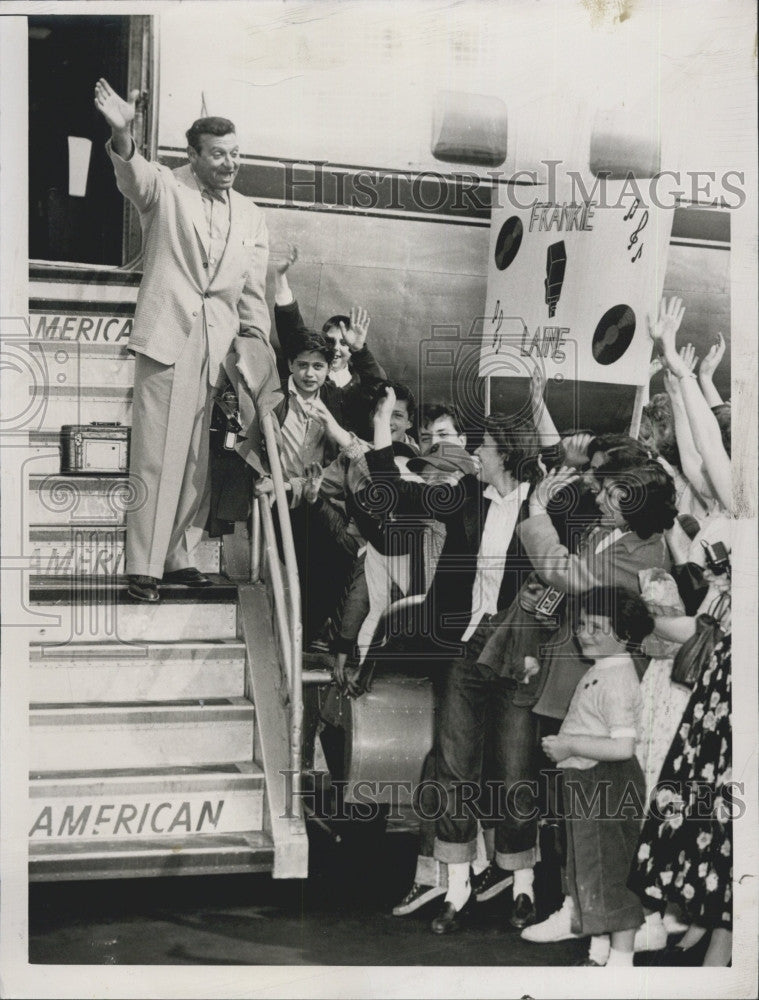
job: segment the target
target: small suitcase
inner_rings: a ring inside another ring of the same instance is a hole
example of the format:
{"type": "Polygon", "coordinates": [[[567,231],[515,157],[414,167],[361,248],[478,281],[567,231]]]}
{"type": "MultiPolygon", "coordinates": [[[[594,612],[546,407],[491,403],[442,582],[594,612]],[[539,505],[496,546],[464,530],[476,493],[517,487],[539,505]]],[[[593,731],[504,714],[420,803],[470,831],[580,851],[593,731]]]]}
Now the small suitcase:
{"type": "Polygon", "coordinates": [[[93,422],[86,425],[63,425],[60,432],[61,452],[61,474],[115,474],[128,472],[129,428],[117,422],[93,422]]]}

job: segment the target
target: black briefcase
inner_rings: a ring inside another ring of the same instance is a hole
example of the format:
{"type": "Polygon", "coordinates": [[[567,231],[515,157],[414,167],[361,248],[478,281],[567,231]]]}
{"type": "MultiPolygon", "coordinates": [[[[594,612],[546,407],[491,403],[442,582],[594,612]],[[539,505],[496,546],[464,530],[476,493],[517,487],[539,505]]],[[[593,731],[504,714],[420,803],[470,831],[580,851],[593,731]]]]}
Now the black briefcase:
{"type": "Polygon", "coordinates": [[[129,428],[118,422],[94,422],[86,425],[62,425],[60,434],[61,474],[119,474],[128,472],[129,428]]]}

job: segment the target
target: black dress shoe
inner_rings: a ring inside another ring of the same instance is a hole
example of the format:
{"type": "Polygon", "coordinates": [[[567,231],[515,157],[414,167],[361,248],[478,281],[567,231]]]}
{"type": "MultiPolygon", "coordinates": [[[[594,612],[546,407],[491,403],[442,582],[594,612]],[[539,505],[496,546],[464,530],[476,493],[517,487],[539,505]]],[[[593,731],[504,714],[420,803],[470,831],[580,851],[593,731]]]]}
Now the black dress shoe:
{"type": "Polygon", "coordinates": [[[462,926],[468,914],[468,909],[472,896],[461,910],[456,910],[452,903],[446,902],[440,912],[431,922],[431,929],[433,933],[440,934],[446,934],[458,931],[462,926]]]}
{"type": "Polygon", "coordinates": [[[163,583],[168,584],[183,585],[191,587],[208,587],[213,586],[213,582],[206,576],[194,567],[188,567],[182,569],[166,572],[163,577],[163,583]]]}
{"type": "Polygon", "coordinates": [[[520,893],[515,898],[509,920],[512,927],[520,930],[535,922],[536,918],[536,911],[534,901],[525,893],[520,893]]]}
{"type": "Polygon", "coordinates": [[[142,575],[129,575],[128,592],[129,596],[140,601],[150,603],[159,602],[158,579],[150,576],[142,575]]]}

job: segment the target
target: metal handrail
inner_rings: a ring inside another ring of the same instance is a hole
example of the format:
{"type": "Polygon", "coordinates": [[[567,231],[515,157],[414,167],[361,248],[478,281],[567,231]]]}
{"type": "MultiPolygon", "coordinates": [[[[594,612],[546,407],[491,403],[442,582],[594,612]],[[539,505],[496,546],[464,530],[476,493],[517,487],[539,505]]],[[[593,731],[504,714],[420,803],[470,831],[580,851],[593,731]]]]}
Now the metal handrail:
{"type": "MultiPolygon", "coordinates": [[[[289,739],[290,747],[290,768],[292,776],[293,806],[301,816],[301,781],[303,710],[302,671],[302,625],[299,576],[282,468],[276,439],[272,413],[263,414],[260,422],[268,456],[280,529],[286,581],[286,589],[282,577],[272,515],[265,496],[259,499],[259,508],[264,546],[271,575],[275,612],[280,629],[289,691],[290,725],[289,739]]],[[[252,556],[254,546],[260,552],[260,540],[255,539],[255,517],[252,542],[252,556]]],[[[255,572],[257,567],[252,563],[250,571],[255,572]]]]}

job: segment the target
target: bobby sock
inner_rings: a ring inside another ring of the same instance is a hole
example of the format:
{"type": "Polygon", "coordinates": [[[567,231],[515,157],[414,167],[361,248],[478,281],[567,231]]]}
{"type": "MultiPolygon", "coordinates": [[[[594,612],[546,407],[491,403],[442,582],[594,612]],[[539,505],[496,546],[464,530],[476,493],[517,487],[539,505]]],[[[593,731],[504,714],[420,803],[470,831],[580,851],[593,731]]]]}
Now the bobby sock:
{"type": "Polygon", "coordinates": [[[533,889],[534,873],[532,867],[514,870],[513,896],[515,900],[519,894],[526,894],[530,899],[534,901],[534,893],[533,889]]]}
{"type": "Polygon", "coordinates": [[[476,858],[471,864],[472,871],[475,875],[479,875],[487,868],[489,863],[484,836],[482,828],[478,823],[477,829],[476,848],[476,858]]]}
{"type": "Polygon", "coordinates": [[[444,901],[451,903],[456,911],[461,910],[468,900],[470,893],[470,882],[469,878],[470,862],[448,864],[448,890],[444,901]]]}
{"type": "Polygon", "coordinates": [[[599,965],[604,966],[607,964],[610,952],[610,942],[609,935],[595,935],[591,937],[591,942],[588,957],[599,965]]]}
{"type": "Polygon", "coordinates": [[[633,951],[628,952],[618,951],[613,948],[610,948],[608,960],[606,964],[608,966],[633,966],[633,951]]]}

